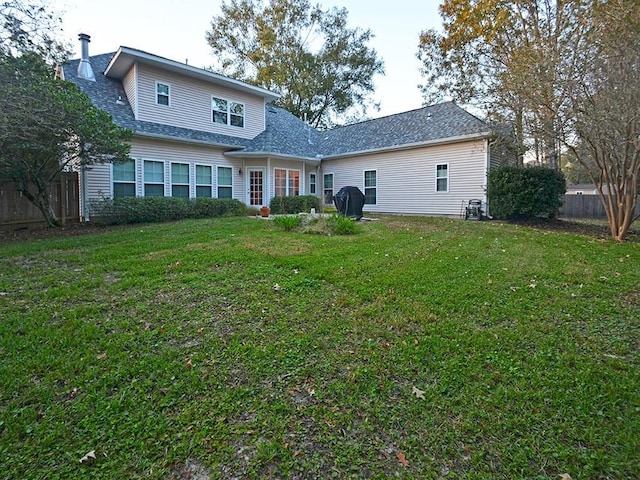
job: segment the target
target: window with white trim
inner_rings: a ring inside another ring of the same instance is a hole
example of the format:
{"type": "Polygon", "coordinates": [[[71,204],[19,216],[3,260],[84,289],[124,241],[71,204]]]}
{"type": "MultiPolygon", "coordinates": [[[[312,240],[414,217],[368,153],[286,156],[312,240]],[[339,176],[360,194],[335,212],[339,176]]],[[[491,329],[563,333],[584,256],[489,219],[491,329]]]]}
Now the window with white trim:
{"type": "Polygon", "coordinates": [[[232,174],[232,167],[217,167],[217,180],[218,198],[232,198],[233,194],[232,181],[233,181],[232,174]]]}
{"type": "Polygon", "coordinates": [[[179,163],[171,163],[171,197],[189,198],[189,164],[179,163]]]}
{"type": "Polygon", "coordinates": [[[136,183],[135,160],[132,159],[122,163],[113,164],[113,198],[130,197],[136,196],[136,183]]]}
{"type": "Polygon", "coordinates": [[[196,197],[202,197],[211,198],[213,193],[212,186],[212,167],[208,165],[195,165],[196,193],[196,197]]]}
{"type": "Polygon", "coordinates": [[[277,168],[274,171],[274,192],[275,196],[298,196],[300,193],[300,170],[281,169],[277,168]]]}
{"type": "Polygon", "coordinates": [[[324,174],[323,179],[323,196],[325,204],[331,204],[333,201],[333,196],[334,178],[332,173],[330,174],[324,174]]]}
{"type": "Polygon", "coordinates": [[[449,179],[448,164],[437,164],[436,167],[436,192],[441,192],[445,193],[449,191],[449,179]]]}
{"type": "Polygon", "coordinates": [[[222,98],[212,97],[212,101],[211,105],[212,111],[212,122],[227,125],[238,127],[244,127],[245,106],[241,103],[227,100],[222,98]]]}
{"type": "Polygon", "coordinates": [[[314,195],[316,194],[317,182],[316,177],[316,173],[310,173],[309,178],[309,194],[314,195]]]}
{"type": "Polygon", "coordinates": [[[169,106],[170,104],[170,85],[158,82],[156,82],[156,104],[160,105],[169,106]]]}
{"type": "Polygon", "coordinates": [[[164,196],[164,162],[150,161],[145,160],[143,165],[144,191],[144,196],[164,196]]]}
{"type": "Polygon", "coordinates": [[[374,205],[377,203],[377,170],[364,170],[364,184],[365,204],[369,204],[374,205]]]}

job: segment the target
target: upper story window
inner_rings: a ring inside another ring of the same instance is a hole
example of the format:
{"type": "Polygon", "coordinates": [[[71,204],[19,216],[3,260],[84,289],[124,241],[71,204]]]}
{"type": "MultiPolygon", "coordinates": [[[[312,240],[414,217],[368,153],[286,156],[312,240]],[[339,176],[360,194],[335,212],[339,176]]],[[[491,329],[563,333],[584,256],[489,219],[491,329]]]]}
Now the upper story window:
{"type": "Polygon", "coordinates": [[[244,122],[245,108],[244,104],[216,97],[212,97],[212,122],[239,127],[244,127],[244,122]]]}
{"type": "Polygon", "coordinates": [[[449,179],[448,164],[438,164],[436,167],[436,192],[449,192],[449,186],[448,181],[449,179]]]}
{"type": "Polygon", "coordinates": [[[167,84],[156,82],[156,104],[161,105],[170,106],[170,86],[167,84]]]}

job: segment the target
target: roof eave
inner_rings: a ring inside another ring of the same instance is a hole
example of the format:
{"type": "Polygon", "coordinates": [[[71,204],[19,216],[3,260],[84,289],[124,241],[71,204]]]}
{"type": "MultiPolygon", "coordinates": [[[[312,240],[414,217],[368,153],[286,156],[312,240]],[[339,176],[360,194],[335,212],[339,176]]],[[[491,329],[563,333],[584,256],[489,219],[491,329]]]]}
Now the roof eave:
{"type": "Polygon", "coordinates": [[[492,133],[492,130],[470,134],[444,138],[408,144],[397,145],[371,149],[330,155],[323,155],[321,159],[338,159],[357,156],[361,156],[392,151],[400,151],[430,146],[434,146],[484,139],[489,137],[492,133]]]}
{"type": "MultiPolygon", "coordinates": [[[[124,62],[126,64],[128,59],[131,64],[137,62],[152,64],[185,75],[211,82],[222,84],[228,87],[263,97],[268,102],[279,99],[280,95],[272,91],[237,80],[199,68],[130,48],[121,46],[115,53],[111,59],[104,72],[105,76],[121,80],[126,72],[122,73],[117,71],[118,65],[124,62]]],[[[127,72],[131,66],[125,66],[127,72]]]]}
{"type": "Polygon", "coordinates": [[[233,149],[237,150],[244,147],[236,145],[221,143],[213,142],[205,140],[193,139],[168,135],[150,133],[146,132],[134,131],[134,135],[140,137],[157,139],[162,140],[179,143],[193,144],[204,145],[210,147],[215,147],[233,149]]]}

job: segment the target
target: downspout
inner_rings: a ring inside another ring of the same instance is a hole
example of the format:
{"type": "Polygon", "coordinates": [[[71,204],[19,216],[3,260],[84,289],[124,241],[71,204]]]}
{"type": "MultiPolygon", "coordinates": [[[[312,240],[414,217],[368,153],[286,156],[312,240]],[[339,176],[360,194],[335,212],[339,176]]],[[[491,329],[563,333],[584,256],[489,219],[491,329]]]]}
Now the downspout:
{"type": "Polygon", "coordinates": [[[81,189],[81,199],[83,215],[83,223],[88,223],[90,220],[89,206],[88,197],[87,172],[87,165],[82,164],[80,169],[81,189]]]}
{"type": "Polygon", "coordinates": [[[264,190],[265,192],[263,195],[263,202],[265,199],[265,194],[266,196],[266,203],[267,207],[269,205],[269,201],[271,197],[270,191],[270,187],[271,183],[270,180],[271,162],[271,158],[267,156],[267,170],[265,175],[265,179],[266,187],[264,190]]]}
{"type": "Polygon", "coordinates": [[[491,164],[490,160],[491,156],[491,146],[494,141],[490,141],[487,137],[485,140],[486,149],[485,168],[485,179],[484,192],[485,214],[487,217],[491,218],[489,205],[487,193],[488,183],[488,178],[491,164]]]}

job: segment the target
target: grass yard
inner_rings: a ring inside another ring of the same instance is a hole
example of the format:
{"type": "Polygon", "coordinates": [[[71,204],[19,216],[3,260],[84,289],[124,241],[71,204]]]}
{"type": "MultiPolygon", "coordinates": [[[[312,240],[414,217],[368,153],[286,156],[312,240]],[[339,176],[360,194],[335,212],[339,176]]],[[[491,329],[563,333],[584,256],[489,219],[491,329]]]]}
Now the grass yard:
{"type": "Polygon", "coordinates": [[[557,479],[567,473],[574,479],[640,479],[640,242],[619,244],[586,236],[497,223],[411,217],[382,217],[380,221],[361,224],[359,235],[330,237],[281,231],[272,223],[246,217],[117,228],[93,235],[0,242],[0,479],[206,479],[283,478],[557,479]]]}

